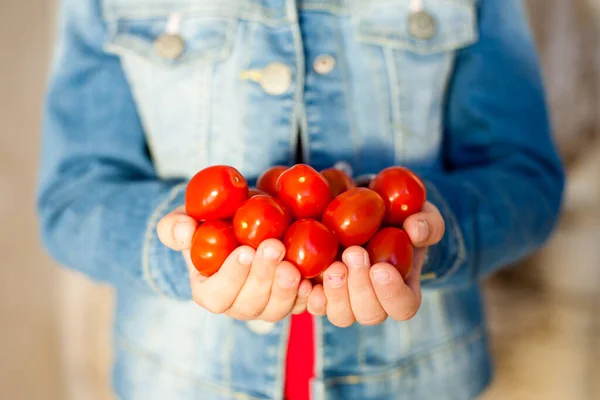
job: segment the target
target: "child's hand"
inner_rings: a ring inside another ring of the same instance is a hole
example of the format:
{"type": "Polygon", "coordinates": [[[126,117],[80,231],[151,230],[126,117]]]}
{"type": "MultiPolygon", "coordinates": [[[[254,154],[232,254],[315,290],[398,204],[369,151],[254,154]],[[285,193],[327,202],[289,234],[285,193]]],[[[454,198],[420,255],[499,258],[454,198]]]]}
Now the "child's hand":
{"type": "Polygon", "coordinates": [[[285,251],[284,245],[278,240],[270,239],[263,242],[256,251],[247,246],[241,246],[230,255],[217,273],[208,278],[201,276],[191,262],[190,254],[191,240],[198,224],[184,212],[184,208],[180,207],[160,220],[157,227],[158,234],[162,243],[174,250],[182,251],[188,266],[193,297],[196,303],[211,312],[217,314],[223,313],[233,318],[241,320],[251,320],[258,319],[270,322],[279,321],[291,313],[302,313],[306,308],[307,300],[312,288],[310,281],[301,279],[299,271],[287,261],[282,261],[285,251]]]}
{"type": "Polygon", "coordinates": [[[439,242],[443,236],[445,228],[443,219],[437,208],[430,203],[426,203],[421,212],[410,217],[405,221],[404,226],[415,246],[414,267],[405,282],[398,271],[388,263],[379,263],[373,266],[370,265],[368,254],[363,248],[354,246],[345,250],[342,258],[344,262],[335,262],[323,273],[323,284],[315,285],[309,297],[308,309],[311,314],[321,316],[327,315],[332,324],[339,327],[348,327],[356,321],[364,325],[374,325],[382,323],[388,316],[397,321],[403,321],[412,318],[417,312],[421,303],[420,275],[427,247],[439,242]]]}

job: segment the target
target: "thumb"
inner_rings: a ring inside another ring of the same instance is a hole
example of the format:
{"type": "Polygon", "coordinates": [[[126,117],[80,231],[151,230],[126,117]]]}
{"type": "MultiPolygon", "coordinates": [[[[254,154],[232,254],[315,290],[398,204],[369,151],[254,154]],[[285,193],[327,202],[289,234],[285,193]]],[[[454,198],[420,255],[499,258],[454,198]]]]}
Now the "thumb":
{"type": "Polygon", "coordinates": [[[177,251],[189,249],[191,246],[193,236],[198,224],[196,221],[185,213],[185,208],[181,206],[165,216],[157,223],[157,233],[159,238],[164,245],[172,249],[177,251]]]}
{"type": "Polygon", "coordinates": [[[427,247],[438,243],[443,237],[445,230],[445,225],[444,220],[439,211],[433,204],[426,202],[421,212],[410,216],[404,222],[403,227],[410,237],[415,247],[427,247]]]}

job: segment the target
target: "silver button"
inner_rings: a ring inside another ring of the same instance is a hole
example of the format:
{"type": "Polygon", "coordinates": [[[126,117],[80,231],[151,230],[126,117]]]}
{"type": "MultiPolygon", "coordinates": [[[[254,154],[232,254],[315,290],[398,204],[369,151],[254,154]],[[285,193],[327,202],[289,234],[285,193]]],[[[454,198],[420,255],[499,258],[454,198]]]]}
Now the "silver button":
{"type": "Polygon", "coordinates": [[[324,75],[328,74],[335,68],[336,62],[335,58],[333,56],[326,54],[322,54],[315,58],[313,65],[314,70],[319,74],[324,75]]]}
{"type": "Polygon", "coordinates": [[[185,42],[181,36],[176,34],[163,34],[156,39],[154,43],[154,47],[157,55],[162,58],[171,59],[175,59],[179,57],[183,52],[185,48],[185,42]]]}
{"type": "Polygon", "coordinates": [[[292,80],[292,76],[291,69],[283,63],[275,62],[276,63],[269,64],[262,72],[260,80],[260,85],[266,93],[274,95],[280,95],[286,92],[290,87],[292,80]]]}
{"type": "Polygon", "coordinates": [[[247,324],[248,328],[255,333],[258,334],[264,335],[269,333],[274,329],[275,325],[274,323],[267,322],[259,320],[251,320],[253,321],[248,321],[247,324]]]}
{"type": "Polygon", "coordinates": [[[427,12],[423,11],[417,11],[419,12],[412,13],[409,17],[409,32],[412,36],[416,38],[425,40],[430,39],[435,36],[437,31],[436,22],[432,15],[427,12]]]}

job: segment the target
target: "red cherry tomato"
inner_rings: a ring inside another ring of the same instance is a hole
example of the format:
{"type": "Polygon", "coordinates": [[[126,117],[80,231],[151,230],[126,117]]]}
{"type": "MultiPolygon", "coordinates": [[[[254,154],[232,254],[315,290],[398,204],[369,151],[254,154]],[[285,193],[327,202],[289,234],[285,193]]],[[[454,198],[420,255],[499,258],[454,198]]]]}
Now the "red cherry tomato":
{"type": "Polygon", "coordinates": [[[268,194],[258,189],[254,188],[250,188],[248,192],[248,198],[251,198],[258,195],[265,195],[268,194]]]}
{"type": "Polygon", "coordinates": [[[321,223],[315,220],[305,219],[294,222],[288,229],[283,240],[286,250],[285,259],[296,266],[304,278],[311,279],[323,273],[334,261],[338,251],[338,243],[334,234],[321,223]]]}
{"type": "Polygon", "coordinates": [[[322,170],[321,173],[326,179],[331,187],[332,197],[336,197],[340,194],[348,190],[356,187],[355,183],[350,176],[349,176],[343,171],[339,169],[335,168],[327,168],[329,169],[322,170]]]}
{"type": "Polygon", "coordinates": [[[371,181],[369,188],[377,192],[382,198],[386,205],[386,214],[384,218],[384,222],[391,225],[401,226],[405,219],[414,214],[420,212],[426,200],[426,190],[425,186],[419,177],[407,168],[394,166],[384,169],[371,181]]]}
{"type": "Polygon", "coordinates": [[[185,202],[187,214],[199,221],[222,219],[227,219],[232,217],[237,209],[248,197],[248,186],[247,182],[240,172],[234,168],[229,166],[211,166],[200,171],[189,181],[186,192],[186,198],[185,202]]]}
{"type": "Polygon", "coordinates": [[[280,206],[284,211],[286,218],[288,222],[288,225],[292,223],[293,221],[293,217],[288,207],[279,199],[275,197],[272,197],[272,198],[276,203],[280,205],[280,206]]]}
{"type": "Polygon", "coordinates": [[[310,166],[303,164],[298,164],[283,172],[277,181],[277,196],[288,208],[294,218],[299,219],[311,218],[318,219],[321,217],[323,211],[332,198],[331,190],[327,181],[324,177],[310,166]]]}
{"type": "Polygon", "coordinates": [[[369,189],[363,188],[355,188],[343,193],[331,201],[323,213],[323,222],[330,230],[334,232],[340,243],[346,247],[357,245],[363,245],[376,233],[380,226],[385,213],[385,204],[379,195],[375,192],[369,189]]]}
{"type": "Polygon", "coordinates": [[[236,239],[232,225],[227,222],[219,220],[213,220],[204,223],[198,227],[192,239],[191,254],[191,259],[194,266],[200,274],[209,277],[218,271],[225,260],[239,245],[236,239]]]}
{"type": "Polygon", "coordinates": [[[282,173],[289,168],[286,166],[277,165],[270,168],[263,172],[257,181],[257,189],[258,189],[272,196],[276,196],[276,186],[277,180],[282,173]]]}
{"type": "Polygon", "coordinates": [[[412,268],[413,262],[413,246],[409,236],[404,230],[397,228],[389,227],[383,229],[376,233],[366,246],[366,249],[369,255],[371,264],[373,265],[380,262],[385,262],[394,266],[399,272],[404,280],[408,276],[412,268]]]}
{"type": "Polygon", "coordinates": [[[256,249],[262,241],[270,238],[281,239],[285,232],[289,224],[289,217],[284,209],[273,197],[266,195],[258,195],[251,198],[241,205],[235,214],[233,221],[235,236],[241,244],[248,245],[256,249]]]}

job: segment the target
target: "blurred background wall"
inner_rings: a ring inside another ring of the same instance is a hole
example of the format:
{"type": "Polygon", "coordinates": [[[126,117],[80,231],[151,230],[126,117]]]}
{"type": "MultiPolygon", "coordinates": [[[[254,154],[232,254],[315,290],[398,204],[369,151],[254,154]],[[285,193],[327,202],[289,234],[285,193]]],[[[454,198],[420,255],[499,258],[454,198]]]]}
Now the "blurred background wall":
{"type": "MultiPolygon", "coordinates": [[[[530,15],[540,50],[556,131],[556,139],[568,167],[569,181],[564,214],[556,233],[545,249],[535,256],[494,276],[485,283],[490,327],[497,371],[496,380],[483,400],[585,400],[600,399],[600,323],[600,0],[529,0],[530,15]]],[[[0,65],[0,252],[0,399],[23,400],[98,400],[109,399],[110,333],[112,294],[109,288],[94,285],[81,276],[56,267],[40,248],[34,211],[34,195],[42,101],[52,43],[56,0],[1,0],[0,5],[0,46],[3,61],[0,65]]]]}

